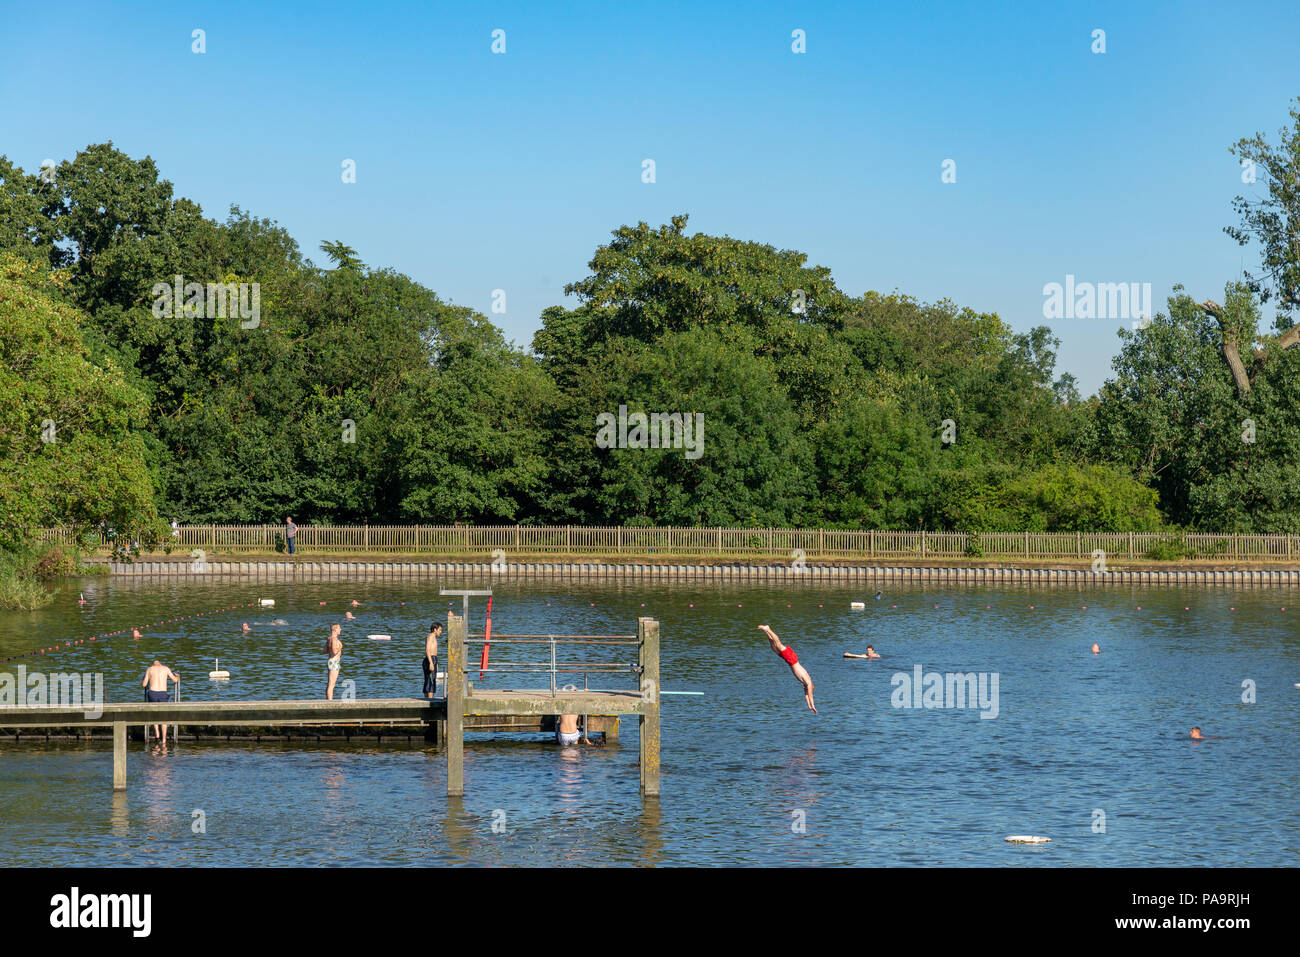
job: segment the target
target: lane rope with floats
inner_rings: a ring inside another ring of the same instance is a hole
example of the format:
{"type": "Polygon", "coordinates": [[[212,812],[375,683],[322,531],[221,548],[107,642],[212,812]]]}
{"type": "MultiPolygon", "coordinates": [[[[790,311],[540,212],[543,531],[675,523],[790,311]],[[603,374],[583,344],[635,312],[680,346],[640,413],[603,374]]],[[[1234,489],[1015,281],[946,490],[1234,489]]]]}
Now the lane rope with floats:
{"type": "Polygon", "coordinates": [[[144,630],[164,624],[170,624],[212,615],[222,614],[243,608],[256,606],[256,601],[243,604],[233,605],[157,621],[138,626],[131,626],[112,632],[100,633],[79,639],[69,639],[48,647],[15,654],[0,658],[0,664],[25,658],[37,657],[89,643],[93,643],[127,635],[142,637],[139,633],[144,630]]]}

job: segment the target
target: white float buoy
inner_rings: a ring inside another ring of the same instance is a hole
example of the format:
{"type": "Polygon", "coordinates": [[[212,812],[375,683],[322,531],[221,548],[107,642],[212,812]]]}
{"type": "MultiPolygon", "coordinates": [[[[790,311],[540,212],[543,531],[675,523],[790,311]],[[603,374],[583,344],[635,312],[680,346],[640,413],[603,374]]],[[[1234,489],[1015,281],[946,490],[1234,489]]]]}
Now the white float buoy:
{"type": "Polygon", "coordinates": [[[853,601],[850,605],[851,610],[865,610],[865,602],[859,601],[853,601]]]}
{"type": "Polygon", "coordinates": [[[391,640],[391,636],[386,634],[371,634],[367,636],[370,640],[382,641],[386,641],[391,640]]]}
{"type": "Polygon", "coordinates": [[[260,606],[273,606],[276,604],[274,599],[263,598],[259,600],[260,606]]]}
{"type": "Polygon", "coordinates": [[[1051,843],[1051,838],[1044,836],[1013,835],[1005,837],[1005,841],[1015,843],[1034,844],[1051,843]]]}
{"type": "Polygon", "coordinates": [[[230,673],[224,670],[220,670],[219,665],[219,659],[214,659],[214,670],[209,673],[209,678],[213,680],[221,680],[230,678],[230,673]]]}

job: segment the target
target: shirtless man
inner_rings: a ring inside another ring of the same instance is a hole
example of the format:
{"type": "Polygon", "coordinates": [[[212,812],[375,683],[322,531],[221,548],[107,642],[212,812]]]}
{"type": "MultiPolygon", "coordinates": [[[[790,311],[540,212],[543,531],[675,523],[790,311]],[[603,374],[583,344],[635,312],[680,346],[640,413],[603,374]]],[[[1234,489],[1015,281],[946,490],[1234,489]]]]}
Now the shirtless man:
{"type": "MultiPolygon", "coordinates": [[[[157,703],[170,701],[168,686],[169,681],[174,682],[179,685],[180,677],[169,668],[162,665],[156,658],[152,665],[147,669],[140,685],[146,688],[146,701],[157,703]]],[[[154,734],[162,744],[166,745],[166,725],[154,725],[154,734]]]]}
{"type": "Polygon", "coordinates": [[[804,686],[804,694],[807,705],[813,713],[817,713],[813,699],[814,684],[808,672],[798,661],[798,657],[792,649],[782,643],[774,631],[767,625],[760,625],[759,630],[764,632],[774,652],[789,665],[794,676],[804,686]]]}
{"type": "Polygon", "coordinates": [[[580,733],[579,726],[579,717],[575,714],[564,714],[557,717],[556,732],[556,739],[558,744],[565,746],[576,745],[581,740],[583,744],[591,745],[591,743],[586,734],[585,721],[580,733]]]}
{"type": "Polygon", "coordinates": [[[330,625],[330,632],[325,645],[325,651],[328,657],[327,662],[327,687],[326,700],[333,700],[335,686],[340,670],[343,645],[340,639],[341,627],[337,622],[330,625]]]}
{"type": "Polygon", "coordinates": [[[432,699],[435,693],[438,658],[438,639],[442,631],[442,625],[438,622],[433,622],[425,640],[425,653],[421,663],[424,677],[424,694],[427,699],[432,699]]]}

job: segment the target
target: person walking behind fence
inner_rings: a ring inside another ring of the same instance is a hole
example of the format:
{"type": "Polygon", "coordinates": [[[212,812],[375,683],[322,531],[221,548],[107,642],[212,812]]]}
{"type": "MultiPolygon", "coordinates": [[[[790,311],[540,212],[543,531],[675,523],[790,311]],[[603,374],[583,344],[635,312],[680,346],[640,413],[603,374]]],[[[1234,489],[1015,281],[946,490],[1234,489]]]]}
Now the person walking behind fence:
{"type": "Polygon", "coordinates": [[[333,623],[330,627],[330,632],[325,645],[325,651],[328,657],[327,662],[327,685],[326,700],[333,700],[335,687],[340,671],[343,645],[339,637],[341,630],[341,624],[333,623]]]}
{"type": "Polygon", "coordinates": [[[814,684],[809,673],[798,661],[798,657],[792,649],[782,643],[774,631],[767,625],[760,625],[759,630],[764,632],[773,651],[787,663],[796,679],[803,685],[805,698],[808,707],[813,713],[817,713],[813,696],[814,684]]]}
{"type": "MultiPolygon", "coordinates": [[[[168,681],[174,682],[179,686],[180,680],[179,675],[155,659],[152,665],[147,669],[140,685],[146,688],[146,701],[153,703],[162,703],[170,700],[170,695],[168,689],[168,681]]],[[[162,744],[166,745],[166,725],[154,724],[155,735],[162,744]]]]}
{"type": "Polygon", "coordinates": [[[293,555],[295,552],[295,542],[297,527],[290,516],[285,518],[285,531],[288,554],[293,555]]]}
{"type": "Polygon", "coordinates": [[[432,699],[435,695],[438,663],[438,639],[442,631],[442,624],[434,621],[431,625],[425,640],[424,656],[422,660],[422,667],[424,679],[423,692],[426,699],[432,699]]]}

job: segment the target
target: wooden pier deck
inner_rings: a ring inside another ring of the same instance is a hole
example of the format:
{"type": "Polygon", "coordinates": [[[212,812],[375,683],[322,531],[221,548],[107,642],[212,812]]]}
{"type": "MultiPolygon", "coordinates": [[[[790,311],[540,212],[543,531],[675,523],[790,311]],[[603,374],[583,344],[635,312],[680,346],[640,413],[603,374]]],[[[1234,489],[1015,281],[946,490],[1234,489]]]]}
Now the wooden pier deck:
{"type": "Polygon", "coordinates": [[[568,714],[586,715],[588,732],[604,734],[606,742],[617,741],[621,716],[638,715],[641,724],[640,763],[642,794],[659,794],[658,623],[650,618],[639,619],[641,691],[510,690],[475,688],[467,681],[464,618],[449,613],[447,698],[431,700],[420,698],[251,701],[212,701],[103,703],[94,718],[82,706],[0,707],[0,740],[49,739],[37,729],[52,729],[78,737],[94,737],[96,731],[112,733],[114,790],[126,789],[127,728],[167,725],[191,730],[191,740],[215,734],[194,734],[202,729],[228,728],[288,740],[309,737],[309,730],[374,730],[381,739],[386,729],[394,737],[398,728],[423,734],[426,740],[446,744],[448,767],[448,795],[464,794],[463,765],[464,732],[553,731],[556,715],[568,714]]]}

